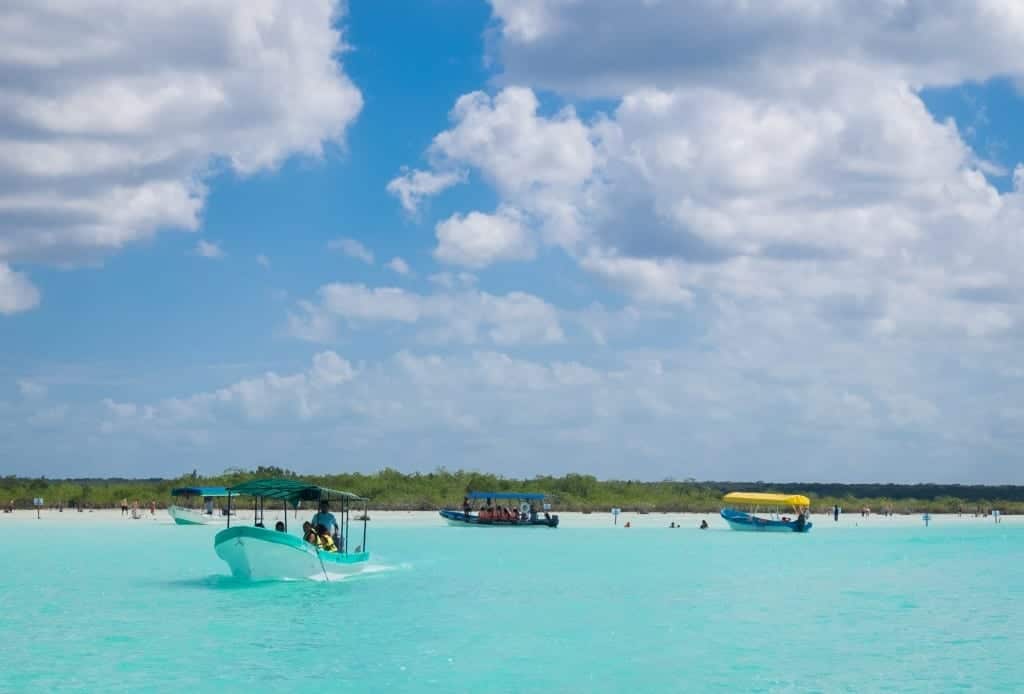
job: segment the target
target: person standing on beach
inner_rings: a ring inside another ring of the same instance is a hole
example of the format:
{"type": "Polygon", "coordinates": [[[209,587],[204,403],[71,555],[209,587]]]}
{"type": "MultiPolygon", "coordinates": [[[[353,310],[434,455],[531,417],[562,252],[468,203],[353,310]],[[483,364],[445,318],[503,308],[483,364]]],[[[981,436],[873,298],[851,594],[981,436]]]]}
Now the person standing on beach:
{"type": "Polygon", "coordinates": [[[121,513],[122,517],[128,516],[128,502],[126,498],[123,498],[120,503],[121,505],[121,513]]]}
{"type": "Polygon", "coordinates": [[[840,511],[838,505],[834,505],[833,510],[834,522],[838,522],[839,516],[840,511]]]}

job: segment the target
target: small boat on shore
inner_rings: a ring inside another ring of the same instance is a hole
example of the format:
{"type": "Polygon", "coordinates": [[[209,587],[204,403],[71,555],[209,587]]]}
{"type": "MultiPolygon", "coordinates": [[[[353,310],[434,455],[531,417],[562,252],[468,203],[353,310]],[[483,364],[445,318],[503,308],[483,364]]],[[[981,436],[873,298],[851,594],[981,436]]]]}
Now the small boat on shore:
{"type": "Polygon", "coordinates": [[[244,496],[253,498],[254,526],[232,526],[228,516],[228,527],[215,534],[214,545],[217,555],[227,563],[234,577],[255,580],[287,580],[304,579],[330,581],[363,571],[371,557],[366,549],[366,523],[364,519],[360,542],[351,550],[350,517],[351,505],[359,503],[366,518],[366,499],[349,492],[335,490],[290,479],[266,479],[248,482],[227,489],[229,512],[233,498],[244,496]],[[332,543],[337,549],[329,550],[288,532],[288,507],[295,509],[301,501],[312,501],[322,510],[315,517],[327,513],[334,522],[338,532],[332,543]],[[267,501],[279,502],[284,512],[275,529],[266,529],[263,524],[267,501]],[[334,518],[329,509],[332,503],[341,518],[334,518]]]}
{"type": "Polygon", "coordinates": [[[198,525],[223,524],[226,517],[222,509],[215,509],[214,499],[226,497],[228,493],[225,487],[180,487],[171,490],[171,496],[184,501],[180,504],[176,503],[168,507],[167,511],[177,525],[198,525]],[[200,509],[193,508],[192,503],[195,498],[202,498],[204,506],[200,509]]]}
{"type": "Polygon", "coordinates": [[[446,507],[438,512],[451,526],[491,527],[543,527],[556,528],[559,523],[559,517],[549,513],[550,504],[544,503],[545,495],[540,493],[514,492],[482,492],[470,491],[464,499],[462,511],[446,507]],[[480,509],[474,510],[472,502],[481,500],[485,502],[480,509]],[[505,506],[494,503],[502,500],[513,502],[505,506]],[[542,504],[542,512],[537,507],[538,503],[542,504]]]}
{"type": "Polygon", "coordinates": [[[750,492],[730,492],[722,499],[727,505],[719,513],[732,530],[768,532],[791,532],[804,533],[809,532],[813,525],[808,519],[810,502],[807,496],[785,494],[750,492]],[[791,517],[782,513],[792,513],[791,517]]]}

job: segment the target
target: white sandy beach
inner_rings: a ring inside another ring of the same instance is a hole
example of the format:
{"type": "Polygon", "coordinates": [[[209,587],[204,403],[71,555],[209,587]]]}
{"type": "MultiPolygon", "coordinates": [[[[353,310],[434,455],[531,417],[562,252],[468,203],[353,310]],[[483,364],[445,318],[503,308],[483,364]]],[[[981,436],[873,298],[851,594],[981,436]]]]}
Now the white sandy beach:
{"type": "MultiPolygon", "coordinates": [[[[673,522],[685,529],[698,529],[701,520],[707,520],[711,529],[728,529],[718,513],[621,513],[616,524],[611,513],[556,512],[560,517],[560,528],[625,529],[628,522],[630,529],[668,528],[673,522]]],[[[103,509],[79,512],[67,509],[62,512],[55,510],[42,510],[37,519],[35,510],[17,510],[12,513],[0,513],[0,528],[29,523],[107,524],[111,523],[174,524],[166,510],[158,508],[154,516],[147,508],[139,520],[123,517],[120,509],[103,509]]],[[[815,514],[811,517],[816,531],[856,528],[877,529],[916,526],[924,525],[921,514],[888,516],[876,515],[863,517],[856,513],[841,514],[838,522],[833,521],[831,515],[815,514]]],[[[376,527],[429,527],[446,525],[436,511],[370,511],[371,526],[376,527]]],[[[935,526],[952,525],[996,525],[993,517],[977,517],[967,514],[931,514],[930,524],[935,526]]],[[[1002,525],[1024,525],[1024,516],[1004,516],[999,517],[1002,525]]],[[[265,513],[265,522],[268,526],[282,518],[282,511],[267,509],[265,513]]],[[[232,522],[252,523],[252,511],[241,511],[232,522]]],[[[312,513],[308,510],[299,510],[298,517],[299,523],[312,513]]],[[[295,521],[295,515],[289,511],[289,524],[295,521]]],[[[354,513],[351,522],[356,523],[354,513]]]]}

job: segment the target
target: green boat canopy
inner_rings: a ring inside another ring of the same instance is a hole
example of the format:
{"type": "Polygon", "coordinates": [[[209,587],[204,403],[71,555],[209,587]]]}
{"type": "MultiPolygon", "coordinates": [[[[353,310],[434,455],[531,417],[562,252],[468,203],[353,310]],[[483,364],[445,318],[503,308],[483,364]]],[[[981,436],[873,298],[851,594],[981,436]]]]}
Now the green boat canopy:
{"type": "Polygon", "coordinates": [[[243,495],[284,500],[293,503],[300,501],[314,501],[340,499],[360,501],[367,501],[367,499],[352,493],[327,488],[292,479],[265,479],[251,481],[228,488],[228,492],[232,495],[243,495]]]}
{"type": "Polygon", "coordinates": [[[171,489],[171,496],[183,496],[221,497],[227,496],[228,492],[226,488],[222,487],[180,487],[171,489]]]}
{"type": "Polygon", "coordinates": [[[479,499],[504,499],[527,500],[543,500],[546,496],[542,493],[518,492],[511,491],[491,492],[470,491],[466,495],[467,498],[476,500],[479,499]]]}

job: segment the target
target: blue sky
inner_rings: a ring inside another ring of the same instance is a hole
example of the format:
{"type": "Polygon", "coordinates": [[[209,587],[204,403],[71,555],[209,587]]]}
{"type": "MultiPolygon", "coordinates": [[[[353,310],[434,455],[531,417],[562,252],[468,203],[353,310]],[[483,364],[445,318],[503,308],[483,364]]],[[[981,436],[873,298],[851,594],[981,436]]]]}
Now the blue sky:
{"type": "Polygon", "coordinates": [[[775,9],[742,2],[647,3],[490,0],[401,3],[187,3],[167,11],[98,0],[95,5],[14,3],[0,15],[0,269],[0,474],[149,476],[273,463],[302,471],[467,468],[523,475],[587,471],[599,477],[1024,483],[1018,450],[1024,436],[1023,287],[1018,270],[1024,253],[1023,16],[1009,0],[960,5],[802,1],[775,9]]]}

